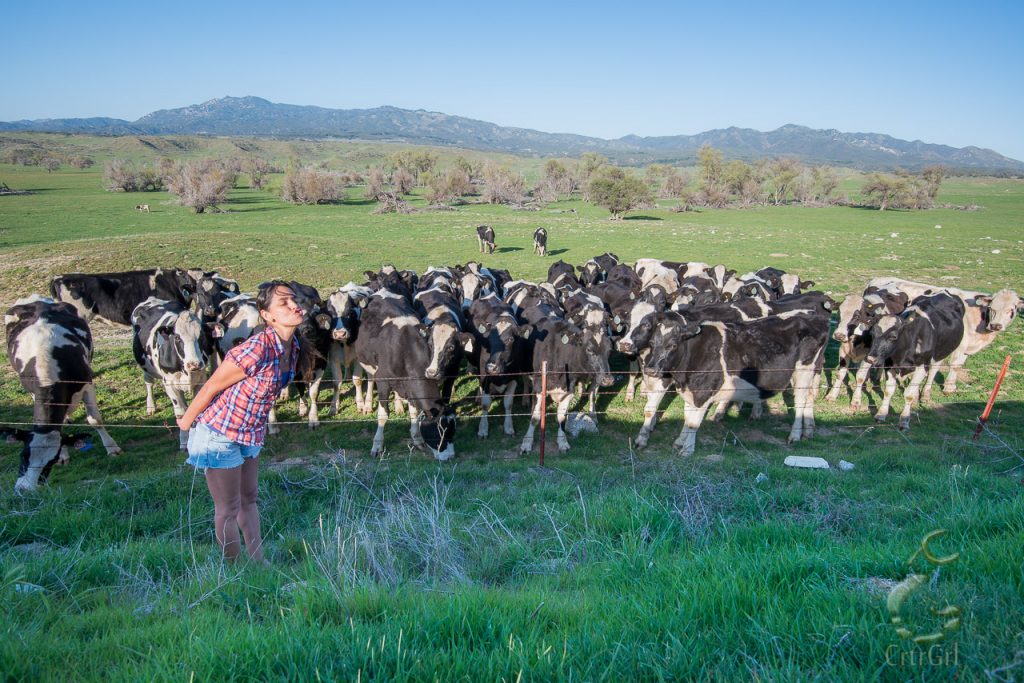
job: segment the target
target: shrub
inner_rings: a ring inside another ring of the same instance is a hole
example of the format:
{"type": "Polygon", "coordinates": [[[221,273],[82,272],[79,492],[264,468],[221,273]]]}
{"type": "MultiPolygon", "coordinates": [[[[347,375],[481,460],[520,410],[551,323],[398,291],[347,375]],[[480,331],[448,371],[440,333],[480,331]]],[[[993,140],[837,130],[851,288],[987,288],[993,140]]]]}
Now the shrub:
{"type": "Polygon", "coordinates": [[[337,174],[310,167],[298,168],[293,167],[286,172],[282,186],[282,198],[286,201],[298,204],[317,204],[336,201],[341,197],[342,185],[337,174]]]}
{"type": "Polygon", "coordinates": [[[178,201],[181,205],[191,207],[195,213],[203,213],[208,208],[215,207],[226,200],[228,192],[232,185],[233,174],[229,172],[217,161],[208,159],[187,162],[178,165],[168,178],[167,190],[178,197],[178,201]]]}

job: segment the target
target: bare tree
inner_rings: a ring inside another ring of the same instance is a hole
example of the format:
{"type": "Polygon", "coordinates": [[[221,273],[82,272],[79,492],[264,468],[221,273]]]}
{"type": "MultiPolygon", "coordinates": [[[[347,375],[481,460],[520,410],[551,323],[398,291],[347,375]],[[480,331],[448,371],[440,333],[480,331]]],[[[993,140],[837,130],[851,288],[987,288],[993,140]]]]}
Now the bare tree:
{"type": "Polygon", "coordinates": [[[688,173],[675,169],[671,169],[669,173],[666,175],[659,191],[659,197],[669,199],[678,199],[682,197],[684,192],[688,187],[691,179],[688,173]]]}
{"type": "Polygon", "coordinates": [[[270,164],[267,160],[261,157],[251,157],[244,163],[244,168],[250,178],[250,188],[258,190],[262,190],[266,185],[269,180],[270,164]]]}
{"type": "Polygon", "coordinates": [[[921,176],[925,184],[927,195],[931,200],[935,199],[940,188],[941,184],[949,172],[946,167],[939,165],[934,165],[924,168],[921,172],[921,176]]]}
{"type": "Polygon", "coordinates": [[[91,158],[86,156],[73,156],[68,161],[69,165],[77,169],[84,169],[89,168],[94,165],[95,161],[91,158]]]}
{"type": "Polygon", "coordinates": [[[365,198],[374,200],[378,200],[387,189],[387,178],[382,168],[378,167],[371,168],[366,176],[366,188],[364,192],[365,198]]]}
{"type": "Polygon", "coordinates": [[[415,183],[415,178],[410,171],[403,167],[398,167],[391,175],[391,184],[399,194],[408,194],[412,189],[415,183]]]}
{"type": "Polygon", "coordinates": [[[226,200],[231,184],[232,175],[216,160],[204,159],[191,161],[179,164],[176,170],[169,178],[168,191],[178,196],[178,201],[181,205],[191,207],[195,213],[204,213],[206,209],[215,207],[226,200]]]}
{"type": "Polygon", "coordinates": [[[302,204],[317,204],[337,201],[341,195],[342,187],[338,174],[310,167],[298,168],[292,167],[286,172],[282,185],[282,199],[291,203],[302,204]]]}
{"type": "Polygon", "coordinates": [[[448,204],[456,202],[463,196],[470,193],[472,189],[468,174],[459,168],[452,168],[441,174],[433,176],[428,184],[428,190],[426,194],[427,201],[432,204],[448,204]]]}
{"type": "Polygon", "coordinates": [[[103,178],[103,182],[104,188],[108,191],[115,191],[132,192],[137,190],[137,175],[135,167],[131,161],[123,159],[113,159],[105,164],[103,178]]]}
{"type": "Polygon", "coordinates": [[[46,169],[51,174],[54,170],[58,170],[61,166],[61,162],[57,159],[53,157],[44,157],[40,162],[40,166],[46,169]]]}
{"type": "Polygon", "coordinates": [[[489,162],[484,166],[483,173],[485,185],[483,196],[484,202],[492,204],[518,204],[523,202],[525,183],[521,175],[514,173],[506,167],[489,162]]]}

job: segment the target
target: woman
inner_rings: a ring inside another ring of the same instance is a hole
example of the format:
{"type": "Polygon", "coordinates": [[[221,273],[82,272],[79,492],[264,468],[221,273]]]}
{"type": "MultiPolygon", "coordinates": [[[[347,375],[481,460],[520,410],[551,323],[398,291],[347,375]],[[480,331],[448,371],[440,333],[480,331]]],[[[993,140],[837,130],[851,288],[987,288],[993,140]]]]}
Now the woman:
{"type": "Polygon", "coordinates": [[[257,501],[258,456],[263,444],[270,412],[276,398],[297,373],[303,377],[312,366],[314,350],[307,344],[300,344],[297,331],[303,320],[303,309],[295,302],[295,294],[286,282],[274,281],[260,286],[255,305],[267,327],[231,350],[177,422],[181,430],[188,430],[197,422],[188,439],[188,463],[203,471],[215,506],[215,535],[226,559],[233,560],[240,554],[240,528],[250,560],[264,562],[257,501]]]}

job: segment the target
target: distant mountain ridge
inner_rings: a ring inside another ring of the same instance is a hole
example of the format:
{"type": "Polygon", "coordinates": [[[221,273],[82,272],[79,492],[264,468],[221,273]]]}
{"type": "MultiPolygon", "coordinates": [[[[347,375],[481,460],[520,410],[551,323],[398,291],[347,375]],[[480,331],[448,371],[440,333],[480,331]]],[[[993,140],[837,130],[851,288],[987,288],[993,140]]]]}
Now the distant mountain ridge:
{"type": "Polygon", "coordinates": [[[727,158],[753,159],[776,156],[792,156],[807,163],[828,164],[868,170],[915,169],[934,164],[979,172],[1024,172],[1024,163],[990,150],[971,146],[962,148],[899,139],[878,133],[846,133],[835,130],[821,130],[790,124],[769,132],[733,127],[689,135],[645,137],[630,135],[613,140],[505,126],[441,113],[384,106],[371,109],[331,109],[314,106],[279,104],[253,96],[220,98],[181,108],[155,111],[135,121],[99,117],[83,119],[47,119],[0,122],[0,132],[30,131],[108,135],[175,135],[246,136],[288,138],[335,138],[445,146],[526,155],[575,156],[585,152],[599,152],[621,163],[679,162],[692,161],[701,145],[707,143],[722,151],[727,158]]]}

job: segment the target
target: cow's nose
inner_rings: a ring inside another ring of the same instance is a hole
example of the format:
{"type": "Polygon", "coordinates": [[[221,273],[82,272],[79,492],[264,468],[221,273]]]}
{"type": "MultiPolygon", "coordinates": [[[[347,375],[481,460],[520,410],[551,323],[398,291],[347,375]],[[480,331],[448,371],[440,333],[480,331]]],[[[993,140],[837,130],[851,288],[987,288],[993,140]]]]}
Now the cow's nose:
{"type": "Polygon", "coordinates": [[[613,383],[613,378],[609,373],[603,376],[600,384],[604,387],[610,387],[613,383]]]}
{"type": "Polygon", "coordinates": [[[870,355],[866,357],[866,362],[872,365],[873,365],[877,362],[877,358],[878,357],[870,355]]]}
{"type": "Polygon", "coordinates": [[[620,341],[618,345],[618,351],[625,353],[631,353],[633,348],[632,343],[627,341],[620,341]]]}
{"type": "Polygon", "coordinates": [[[425,376],[430,379],[435,379],[438,377],[439,373],[436,368],[428,367],[425,372],[425,376]]]}
{"type": "Polygon", "coordinates": [[[493,374],[497,373],[498,369],[499,369],[497,365],[492,363],[487,363],[486,368],[487,372],[493,374]]]}
{"type": "Polygon", "coordinates": [[[837,332],[834,335],[834,339],[839,342],[843,342],[847,341],[847,336],[845,333],[837,332]]]}
{"type": "Polygon", "coordinates": [[[334,330],[332,334],[333,339],[341,341],[347,339],[349,335],[347,330],[342,329],[340,330],[334,330]]]}
{"type": "Polygon", "coordinates": [[[992,331],[997,332],[1001,331],[1003,329],[1003,325],[1001,324],[993,324],[989,326],[992,331]]]}

